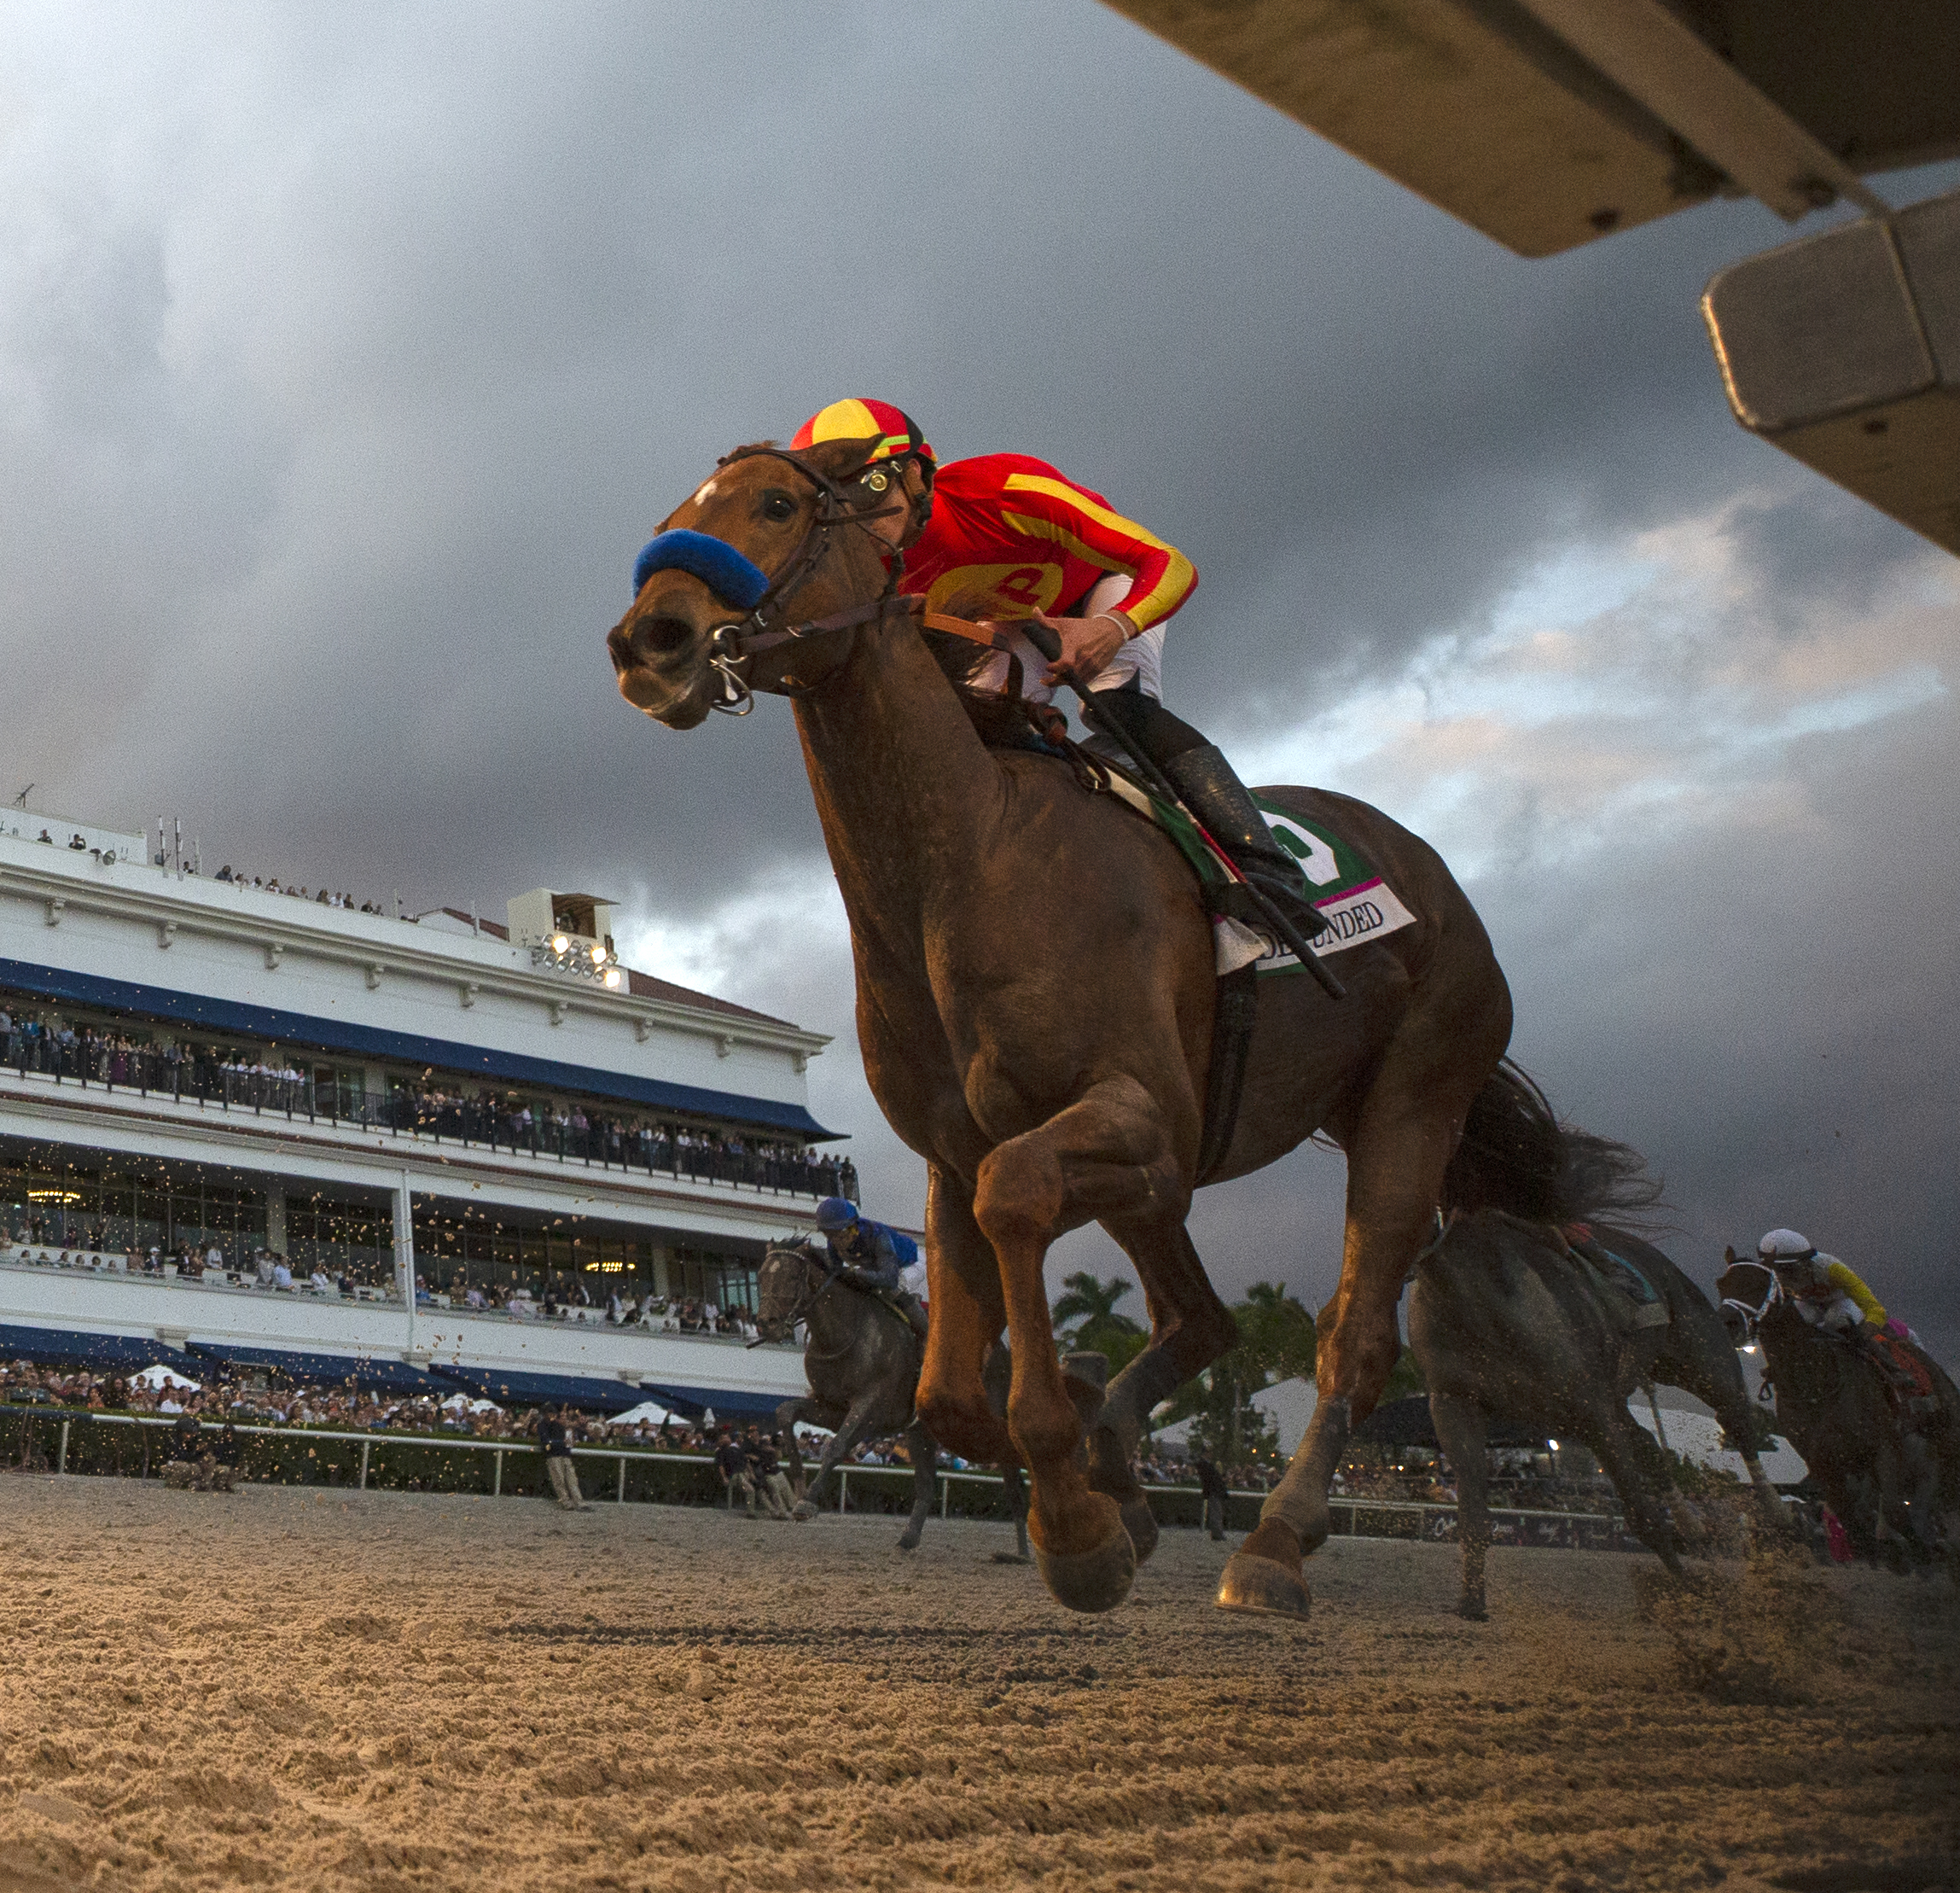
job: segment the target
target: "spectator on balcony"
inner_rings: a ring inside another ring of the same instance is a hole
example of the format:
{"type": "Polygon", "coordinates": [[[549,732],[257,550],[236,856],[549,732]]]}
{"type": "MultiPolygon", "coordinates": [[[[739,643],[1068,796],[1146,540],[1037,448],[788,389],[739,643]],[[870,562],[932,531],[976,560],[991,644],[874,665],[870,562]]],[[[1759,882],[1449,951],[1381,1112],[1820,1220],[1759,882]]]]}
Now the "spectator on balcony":
{"type": "Polygon", "coordinates": [[[286,1259],[282,1254],[277,1254],[273,1259],[270,1280],[271,1286],[276,1290],[290,1290],[293,1285],[293,1278],[286,1259]]]}

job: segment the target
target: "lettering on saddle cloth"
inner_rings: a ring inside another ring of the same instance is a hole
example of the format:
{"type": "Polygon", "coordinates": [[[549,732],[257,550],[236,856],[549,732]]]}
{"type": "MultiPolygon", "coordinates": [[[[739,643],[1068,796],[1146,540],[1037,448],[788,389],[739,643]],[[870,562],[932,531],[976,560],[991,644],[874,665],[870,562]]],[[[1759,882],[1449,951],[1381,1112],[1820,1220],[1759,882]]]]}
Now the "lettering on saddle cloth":
{"type": "Polygon", "coordinates": [[[1595,1238],[1589,1226],[1575,1222],[1560,1232],[1568,1252],[1620,1300],[1631,1305],[1631,1325],[1635,1330],[1668,1325],[1671,1318],[1666,1303],[1657,1288],[1634,1263],[1608,1249],[1595,1238]]]}
{"type": "MultiPolygon", "coordinates": [[[[1336,832],[1317,827],[1256,794],[1253,798],[1278,843],[1297,859],[1327,928],[1312,943],[1317,958],[1372,942],[1414,923],[1416,917],[1365,859],[1336,832]]],[[[1230,871],[1188,814],[1151,796],[1120,771],[1109,769],[1108,790],[1161,827],[1185,855],[1207,894],[1225,884],[1230,871]]],[[[1216,970],[1221,980],[1250,965],[1262,976],[1300,973],[1298,957],[1242,921],[1221,914],[1213,917],[1216,970]]]]}

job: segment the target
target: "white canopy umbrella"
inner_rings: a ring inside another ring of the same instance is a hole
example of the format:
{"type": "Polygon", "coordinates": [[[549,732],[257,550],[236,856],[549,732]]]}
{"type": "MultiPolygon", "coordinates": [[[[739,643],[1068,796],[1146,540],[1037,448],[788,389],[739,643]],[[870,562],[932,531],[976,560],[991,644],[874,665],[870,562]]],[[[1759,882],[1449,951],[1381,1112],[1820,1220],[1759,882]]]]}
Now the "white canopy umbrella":
{"type": "Polygon", "coordinates": [[[131,1377],[132,1383],[153,1389],[172,1387],[193,1391],[201,1390],[201,1383],[186,1378],[161,1364],[154,1364],[131,1377]]]}
{"type": "Polygon", "coordinates": [[[602,1424],[610,1427],[629,1427],[643,1424],[658,1426],[679,1418],[649,1399],[625,1412],[608,1418],[602,1424]]]}

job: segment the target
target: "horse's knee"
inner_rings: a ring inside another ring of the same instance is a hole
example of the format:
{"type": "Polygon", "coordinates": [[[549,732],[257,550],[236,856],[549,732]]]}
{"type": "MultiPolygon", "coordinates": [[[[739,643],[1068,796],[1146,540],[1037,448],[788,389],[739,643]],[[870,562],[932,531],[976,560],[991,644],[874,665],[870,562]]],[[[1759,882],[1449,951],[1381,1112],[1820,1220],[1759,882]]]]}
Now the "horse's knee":
{"type": "Polygon", "coordinates": [[[996,1148],[980,1165],[974,1203],[974,1220],[998,1254],[1005,1248],[1047,1240],[1061,1219],[1066,1195],[1066,1185],[1058,1156],[1038,1139],[1021,1138],[996,1148]]]}

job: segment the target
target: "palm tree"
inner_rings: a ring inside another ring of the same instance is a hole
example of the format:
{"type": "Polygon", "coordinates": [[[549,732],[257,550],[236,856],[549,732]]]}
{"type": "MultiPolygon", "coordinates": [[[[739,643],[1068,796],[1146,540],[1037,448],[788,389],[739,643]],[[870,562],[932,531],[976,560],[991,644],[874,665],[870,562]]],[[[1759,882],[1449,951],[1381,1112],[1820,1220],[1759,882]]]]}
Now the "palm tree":
{"type": "Polygon", "coordinates": [[[1109,1360],[1112,1374],[1140,1352],[1147,1337],[1144,1330],[1131,1318],[1117,1311],[1116,1305],[1134,1285],[1119,1277],[1104,1281],[1084,1271],[1065,1277],[1062,1293],[1051,1307],[1051,1320],[1057,1336],[1074,1350],[1102,1352],[1109,1360]]]}

